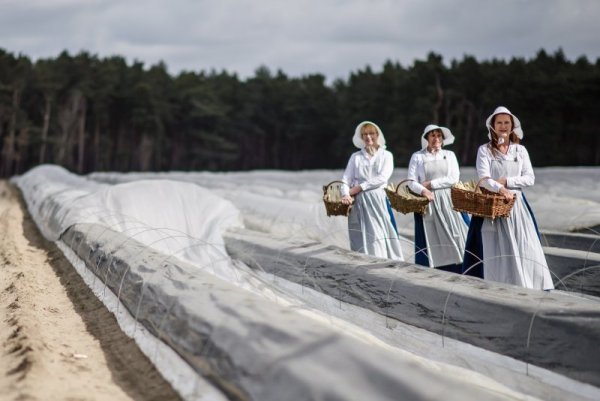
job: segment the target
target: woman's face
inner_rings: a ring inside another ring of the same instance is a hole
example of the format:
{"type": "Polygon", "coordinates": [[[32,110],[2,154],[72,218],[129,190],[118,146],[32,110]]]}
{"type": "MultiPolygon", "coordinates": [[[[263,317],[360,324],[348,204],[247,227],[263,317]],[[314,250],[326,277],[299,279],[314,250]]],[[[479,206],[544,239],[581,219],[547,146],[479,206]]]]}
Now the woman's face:
{"type": "Polygon", "coordinates": [[[496,133],[499,138],[503,138],[506,140],[512,131],[513,127],[512,126],[512,121],[509,114],[499,114],[494,117],[493,129],[496,133]]]}
{"type": "Polygon", "coordinates": [[[427,135],[427,140],[428,144],[427,149],[430,151],[437,150],[441,149],[443,142],[443,134],[438,130],[433,130],[435,131],[430,131],[427,135]]]}
{"type": "Polygon", "coordinates": [[[361,133],[361,137],[366,147],[370,147],[375,146],[378,142],[378,134],[377,130],[372,127],[367,127],[363,129],[361,133]]]}

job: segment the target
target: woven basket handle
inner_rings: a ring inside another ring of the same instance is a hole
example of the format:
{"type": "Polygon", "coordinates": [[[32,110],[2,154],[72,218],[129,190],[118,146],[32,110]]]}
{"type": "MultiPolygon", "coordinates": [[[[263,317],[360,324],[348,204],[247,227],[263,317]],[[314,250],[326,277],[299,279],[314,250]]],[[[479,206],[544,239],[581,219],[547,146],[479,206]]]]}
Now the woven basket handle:
{"type": "Polygon", "coordinates": [[[415,181],[411,179],[405,179],[401,181],[400,181],[397,186],[395,192],[397,195],[398,191],[398,190],[403,183],[409,181],[415,181]]]}
{"type": "Polygon", "coordinates": [[[491,179],[491,177],[484,177],[480,179],[477,183],[473,191],[474,192],[476,192],[478,188],[479,188],[482,181],[486,179],[491,179]]]}
{"type": "MultiPolygon", "coordinates": [[[[484,180],[487,179],[491,179],[491,177],[484,177],[480,179],[477,184],[474,190],[474,192],[480,187],[480,183],[484,180]]],[[[505,198],[504,199],[504,203],[508,203],[510,201],[505,198]]]]}
{"type": "Polygon", "coordinates": [[[323,191],[325,196],[327,194],[327,190],[329,187],[330,186],[335,183],[340,183],[344,184],[344,182],[340,180],[334,180],[328,184],[323,186],[323,191]]]}

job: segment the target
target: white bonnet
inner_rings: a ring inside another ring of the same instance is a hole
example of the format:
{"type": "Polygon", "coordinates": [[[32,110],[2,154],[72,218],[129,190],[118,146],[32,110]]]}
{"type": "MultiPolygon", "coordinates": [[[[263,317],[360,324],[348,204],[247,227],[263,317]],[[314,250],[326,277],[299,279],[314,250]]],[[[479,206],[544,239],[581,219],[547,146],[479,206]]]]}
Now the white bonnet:
{"type": "Polygon", "coordinates": [[[363,140],[361,136],[361,130],[362,126],[366,124],[370,124],[374,126],[378,133],[378,145],[383,148],[385,148],[386,141],[382,132],[378,125],[370,121],[363,121],[357,125],[353,138],[353,143],[358,149],[363,149],[365,145],[363,140]]]}
{"type": "Polygon", "coordinates": [[[513,132],[516,134],[519,139],[523,139],[524,134],[521,125],[520,120],[505,107],[503,106],[498,106],[494,111],[486,120],[486,126],[488,129],[488,139],[492,140],[491,139],[491,134],[492,128],[491,124],[493,116],[500,114],[507,114],[511,116],[514,122],[513,132]]]}
{"type": "Polygon", "coordinates": [[[443,142],[442,142],[444,146],[454,143],[455,138],[450,130],[446,127],[442,127],[434,124],[429,124],[431,125],[426,126],[424,130],[421,139],[422,150],[426,148],[428,144],[428,142],[426,138],[426,134],[433,130],[438,129],[442,131],[443,135],[443,142]]]}

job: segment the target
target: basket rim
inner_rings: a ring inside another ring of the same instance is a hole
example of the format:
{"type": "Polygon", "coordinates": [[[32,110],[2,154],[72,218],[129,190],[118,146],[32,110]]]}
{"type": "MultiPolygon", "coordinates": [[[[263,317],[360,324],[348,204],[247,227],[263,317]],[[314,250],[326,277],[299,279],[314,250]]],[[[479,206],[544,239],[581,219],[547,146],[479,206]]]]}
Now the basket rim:
{"type": "MultiPolygon", "coordinates": [[[[395,191],[392,191],[387,188],[385,188],[386,193],[393,194],[399,197],[401,197],[401,195],[397,193],[400,187],[404,182],[411,181],[415,181],[415,180],[407,178],[399,182],[394,190],[395,191]]],[[[422,199],[417,199],[420,201],[427,200],[427,204],[429,201],[425,196],[417,194],[408,188],[408,191],[416,197],[420,198],[424,198],[422,199]]],[[[408,199],[406,198],[401,198],[404,199],[408,199]]]]}
{"type": "Polygon", "coordinates": [[[352,208],[353,204],[346,204],[340,201],[334,201],[327,199],[327,192],[329,188],[332,184],[337,183],[345,184],[345,182],[338,180],[334,180],[323,186],[323,194],[322,199],[325,205],[326,213],[328,217],[333,216],[348,216],[352,208]]]}
{"type": "Polygon", "coordinates": [[[415,195],[410,198],[405,197],[402,195],[397,193],[397,187],[394,191],[388,188],[385,188],[385,191],[389,200],[391,207],[395,210],[403,214],[414,213],[420,214],[424,214],[430,202],[426,197],[417,195],[412,192],[410,193],[415,195]]]}
{"type": "Polygon", "coordinates": [[[334,180],[325,185],[323,185],[323,189],[324,195],[326,194],[329,187],[333,184],[337,182],[338,182],[342,184],[347,184],[343,181],[339,180],[334,180]]]}
{"type": "Polygon", "coordinates": [[[451,188],[451,197],[453,209],[460,212],[465,212],[475,216],[494,219],[498,217],[508,217],[516,201],[516,196],[508,200],[503,196],[489,191],[483,192],[484,188],[480,188],[480,184],[484,179],[488,179],[491,177],[482,177],[473,190],[458,188],[455,183],[451,188]],[[469,198],[464,197],[468,194],[469,198]]]}

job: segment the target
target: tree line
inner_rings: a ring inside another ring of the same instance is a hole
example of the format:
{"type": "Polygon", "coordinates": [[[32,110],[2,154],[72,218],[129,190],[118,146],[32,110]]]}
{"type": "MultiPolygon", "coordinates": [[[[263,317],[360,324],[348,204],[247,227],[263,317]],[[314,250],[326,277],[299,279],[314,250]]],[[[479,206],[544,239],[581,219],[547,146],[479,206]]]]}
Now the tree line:
{"type": "Polygon", "coordinates": [[[74,55],[64,52],[55,58],[32,60],[23,54],[16,55],[0,49],[0,175],[5,177],[22,173],[39,164],[54,163],[78,173],[97,171],[231,170],[344,168],[353,147],[351,140],[356,125],[363,120],[372,120],[381,127],[397,167],[406,166],[412,153],[419,148],[422,129],[429,123],[448,126],[458,138],[452,147],[462,165],[473,165],[477,147],[488,140],[484,121],[497,105],[506,105],[521,119],[525,134],[524,142],[535,166],[562,165],[600,165],[600,132],[596,115],[600,109],[600,58],[593,63],[583,56],[573,61],[568,60],[560,48],[552,55],[541,49],[532,59],[519,58],[479,61],[469,55],[446,64],[440,55],[433,53],[409,66],[388,60],[377,73],[369,65],[329,84],[321,73],[295,77],[261,66],[247,80],[227,71],[184,71],[173,77],[163,62],[147,67],[137,60],[130,64],[121,56],[103,58],[84,52],[74,55]]]}

